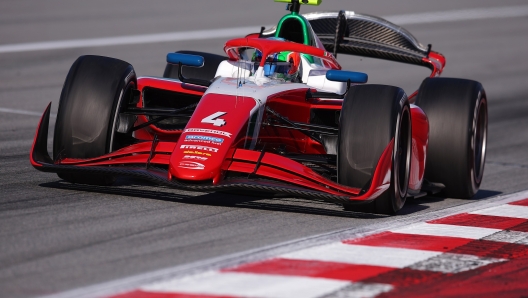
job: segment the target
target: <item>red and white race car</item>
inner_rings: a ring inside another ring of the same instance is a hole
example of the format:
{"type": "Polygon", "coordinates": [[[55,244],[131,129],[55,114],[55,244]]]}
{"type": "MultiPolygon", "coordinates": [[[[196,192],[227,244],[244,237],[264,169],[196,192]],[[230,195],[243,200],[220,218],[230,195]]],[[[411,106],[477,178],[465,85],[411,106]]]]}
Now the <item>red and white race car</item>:
{"type": "Polygon", "coordinates": [[[169,53],[164,77],[137,77],[130,63],[112,58],[97,56],[81,56],[72,65],[63,87],[55,126],[52,157],[46,152],[50,110],[49,105],[39,124],[30,156],[31,164],[40,171],[57,173],[64,180],[75,183],[111,185],[118,176],[136,177],[174,188],[201,191],[239,191],[279,194],[338,203],[348,210],[393,214],[402,208],[407,198],[441,191],[444,196],[462,198],[471,197],[478,191],[484,171],[487,129],[487,102],[484,90],[480,83],[466,79],[438,78],[445,64],[444,56],[422,45],[406,30],[380,18],[346,11],[299,14],[301,3],[318,5],[321,0],[280,0],[289,3],[290,13],[281,18],[276,27],[225,42],[225,56],[190,51],[169,53]],[[432,72],[422,83],[419,90],[409,96],[400,88],[395,86],[367,84],[367,74],[342,70],[335,57],[338,53],[379,58],[429,67],[432,72]]]}

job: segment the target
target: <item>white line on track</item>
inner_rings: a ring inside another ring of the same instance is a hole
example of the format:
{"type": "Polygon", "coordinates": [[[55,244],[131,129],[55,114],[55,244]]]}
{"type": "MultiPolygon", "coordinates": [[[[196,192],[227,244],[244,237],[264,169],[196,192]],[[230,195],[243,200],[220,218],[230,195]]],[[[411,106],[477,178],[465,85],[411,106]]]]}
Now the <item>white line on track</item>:
{"type": "Polygon", "coordinates": [[[528,206],[507,205],[503,205],[476,211],[471,213],[472,214],[486,215],[495,216],[503,216],[515,218],[528,219],[528,206]]]}
{"type": "MultiPolygon", "coordinates": [[[[244,36],[251,32],[258,32],[260,27],[254,26],[241,27],[201,30],[178,32],[173,32],[137,35],[121,36],[98,38],[26,43],[0,45],[0,53],[8,53],[47,50],[53,50],[75,48],[109,46],[151,43],[212,39],[227,38],[239,36],[244,36]]],[[[384,18],[396,24],[402,25],[432,23],[497,18],[503,18],[528,16],[528,5],[516,6],[459,10],[386,16],[384,18]]]]}
{"type": "Polygon", "coordinates": [[[222,38],[227,38],[239,36],[244,36],[252,32],[259,32],[260,28],[256,26],[248,27],[224,28],[219,29],[199,30],[179,32],[173,32],[138,35],[120,36],[86,39],[80,39],[56,41],[14,44],[0,45],[0,53],[20,52],[46,50],[52,50],[89,47],[111,46],[122,45],[167,42],[213,39],[222,38]]]}
{"type": "Polygon", "coordinates": [[[419,24],[445,22],[450,22],[472,20],[498,18],[506,18],[528,16],[528,5],[521,6],[498,7],[490,8],[469,9],[438,12],[422,13],[389,16],[385,17],[389,21],[399,25],[419,24]]]}
{"type": "Polygon", "coordinates": [[[501,229],[496,229],[476,227],[466,226],[462,226],[443,224],[432,224],[423,222],[407,226],[402,228],[389,230],[389,231],[397,233],[419,235],[439,236],[446,237],[454,237],[470,239],[479,239],[493,234],[501,231],[501,229]]]}
{"type": "Polygon", "coordinates": [[[300,297],[315,298],[333,292],[351,284],[347,281],[334,280],[322,278],[305,277],[297,276],[287,276],[230,272],[226,273],[212,272],[206,272],[206,273],[177,280],[171,279],[142,287],[140,289],[148,292],[165,293],[173,293],[175,292],[188,294],[215,295],[243,297],[274,297],[279,298],[300,297]]]}
{"type": "Polygon", "coordinates": [[[348,244],[338,242],[329,244],[305,249],[281,255],[279,257],[287,259],[332,262],[388,267],[397,268],[403,268],[413,264],[442,254],[442,252],[412,249],[389,247],[382,247],[348,244]],[[371,257],[376,255],[376,258],[371,257]]]}

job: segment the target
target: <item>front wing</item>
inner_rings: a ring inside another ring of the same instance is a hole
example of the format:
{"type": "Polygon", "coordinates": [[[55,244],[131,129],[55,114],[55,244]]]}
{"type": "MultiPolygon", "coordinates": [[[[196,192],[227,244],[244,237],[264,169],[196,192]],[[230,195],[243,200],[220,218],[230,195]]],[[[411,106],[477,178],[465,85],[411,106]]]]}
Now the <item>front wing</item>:
{"type": "Polygon", "coordinates": [[[226,173],[236,173],[228,176],[216,185],[211,182],[193,182],[181,181],[169,178],[168,171],[156,165],[168,166],[171,154],[174,149],[175,143],[167,142],[160,142],[154,145],[150,141],[132,145],[103,156],[89,159],[66,159],[54,162],[47,150],[47,141],[51,102],[44,113],[38,126],[30,154],[30,162],[38,171],[60,173],[76,173],[90,175],[102,175],[131,177],[149,181],[163,186],[185,190],[205,192],[243,190],[283,194],[310,199],[327,201],[340,204],[363,204],[371,202],[388,188],[390,184],[390,173],[392,142],[385,150],[376,169],[368,189],[361,189],[344,186],[327,179],[301,164],[286,157],[270,153],[241,149],[234,149],[233,153],[226,161],[226,173]]]}

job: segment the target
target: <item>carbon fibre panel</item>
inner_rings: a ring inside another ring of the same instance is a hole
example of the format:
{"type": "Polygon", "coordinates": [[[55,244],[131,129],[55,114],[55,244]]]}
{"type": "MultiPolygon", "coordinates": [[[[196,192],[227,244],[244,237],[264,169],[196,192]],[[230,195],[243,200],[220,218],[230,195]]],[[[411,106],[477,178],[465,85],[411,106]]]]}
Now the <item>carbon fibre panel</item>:
{"type": "MultiPolygon", "coordinates": [[[[380,18],[372,16],[358,14],[348,11],[345,13],[346,19],[346,27],[341,41],[340,39],[337,53],[347,54],[378,58],[413,64],[425,66],[429,67],[429,64],[423,61],[423,58],[427,57],[427,48],[422,45],[405,29],[380,18]]],[[[338,12],[318,12],[304,15],[309,21],[314,31],[320,39],[326,50],[333,51],[336,32],[337,20],[338,12]]]]}

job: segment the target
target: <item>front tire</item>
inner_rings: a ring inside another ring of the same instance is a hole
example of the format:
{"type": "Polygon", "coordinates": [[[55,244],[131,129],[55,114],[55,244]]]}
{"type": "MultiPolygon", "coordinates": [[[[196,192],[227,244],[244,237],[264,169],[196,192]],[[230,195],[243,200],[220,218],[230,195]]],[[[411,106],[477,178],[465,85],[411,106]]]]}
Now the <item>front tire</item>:
{"type": "Polygon", "coordinates": [[[405,92],[400,88],[383,85],[359,85],[351,88],[344,101],[341,113],[338,140],[338,183],[345,185],[360,188],[364,190],[369,189],[371,180],[381,155],[390,143],[394,142],[391,167],[391,183],[389,188],[371,203],[364,205],[344,205],[346,210],[385,214],[394,214],[403,207],[407,194],[410,170],[411,150],[411,120],[409,103],[405,92]]]}
{"type": "MultiPolygon", "coordinates": [[[[66,78],[61,94],[54,134],[53,150],[54,156],[54,161],[59,162],[64,158],[76,158],[83,159],[97,157],[119,149],[124,146],[122,142],[127,138],[117,131],[120,108],[130,99],[132,90],[136,89],[137,83],[136,75],[133,68],[129,63],[113,58],[98,56],[81,56],[73,64],[66,78]]],[[[69,182],[102,185],[108,185],[114,182],[114,177],[107,176],[65,173],[58,173],[59,177],[69,182]]]]}
{"type": "Polygon", "coordinates": [[[487,100],[485,92],[481,84],[472,80],[449,78],[426,78],[421,85],[417,97],[416,104],[422,108],[428,118],[430,128],[425,173],[425,178],[432,182],[443,183],[445,187],[441,194],[448,197],[459,198],[469,198],[476,194],[480,186],[483,176],[486,153],[488,116],[487,115],[487,100]]]}

